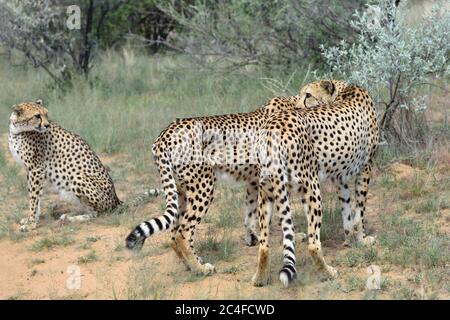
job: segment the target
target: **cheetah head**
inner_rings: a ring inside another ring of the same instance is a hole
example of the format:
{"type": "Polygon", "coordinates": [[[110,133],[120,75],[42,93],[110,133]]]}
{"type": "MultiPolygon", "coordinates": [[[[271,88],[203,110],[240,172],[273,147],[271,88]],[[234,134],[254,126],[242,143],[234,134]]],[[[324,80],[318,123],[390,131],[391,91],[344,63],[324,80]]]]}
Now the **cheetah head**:
{"type": "Polygon", "coordinates": [[[11,116],[10,117],[10,132],[13,134],[17,134],[23,132],[31,131],[44,132],[49,128],[48,111],[43,105],[41,100],[37,100],[36,102],[28,102],[22,103],[13,107],[11,116]]]}
{"type": "Polygon", "coordinates": [[[296,108],[305,108],[316,107],[320,105],[330,105],[333,101],[336,95],[337,91],[334,81],[326,80],[321,80],[306,85],[301,89],[299,94],[300,98],[296,108]]]}

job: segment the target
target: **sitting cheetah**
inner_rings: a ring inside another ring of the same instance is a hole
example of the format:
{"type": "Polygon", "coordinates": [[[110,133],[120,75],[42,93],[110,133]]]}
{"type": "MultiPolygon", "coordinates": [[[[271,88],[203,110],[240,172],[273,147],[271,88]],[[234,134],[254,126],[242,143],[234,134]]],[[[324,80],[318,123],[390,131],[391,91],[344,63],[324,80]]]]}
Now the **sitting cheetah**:
{"type": "MultiPolygon", "coordinates": [[[[308,223],[307,232],[308,250],[318,266],[332,277],[337,275],[336,270],[325,263],[321,249],[320,234],[322,215],[320,181],[328,178],[339,185],[341,193],[340,199],[343,205],[344,228],[347,242],[353,233],[358,242],[373,243],[373,238],[365,236],[363,218],[370,177],[372,159],[378,143],[378,126],[373,101],[366,90],[355,86],[348,86],[337,95],[331,107],[325,106],[275,113],[261,131],[258,141],[259,195],[258,200],[258,214],[260,229],[260,241],[257,271],[253,278],[254,285],[260,286],[269,283],[269,223],[273,203],[282,221],[284,265],[280,272],[280,279],[286,287],[296,277],[294,235],[290,204],[290,195],[294,191],[300,193],[308,223]],[[356,174],[356,208],[354,213],[351,212],[350,195],[347,183],[356,174]]],[[[312,85],[304,91],[313,90],[312,85]]]]}
{"type": "Polygon", "coordinates": [[[77,135],[64,129],[54,122],[48,120],[48,110],[42,105],[42,101],[38,100],[34,103],[22,103],[13,107],[9,125],[9,148],[15,160],[26,168],[29,198],[29,214],[27,218],[22,220],[20,230],[25,231],[36,228],[40,213],[40,202],[44,181],[50,182],[59,192],[61,196],[76,203],[84,205],[89,209],[98,212],[108,211],[117,207],[121,202],[116,195],[114,185],[107,171],[97,156],[84,140],[77,135]]]}
{"type": "Polygon", "coordinates": [[[301,94],[288,98],[274,98],[269,103],[253,112],[248,113],[185,119],[175,121],[162,132],[153,145],[153,155],[160,173],[166,197],[166,210],[163,216],[139,224],[127,237],[126,244],[129,249],[140,249],[146,238],[155,233],[172,227],[172,248],[192,271],[205,274],[212,272],[215,268],[209,264],[203,264],[194,252],[193,243],[195,228],[207,211],[212,200],[216,177],[231,176],[235,179],[245,181],[247,185],[247,208],[245,216],[246,240],[248,245],[256,244],[257,238],[255,234],[257,197],[258,193],[258,174],[256,168],[256,159],[251,159],[255,154],[251,147],[259,129],[273,114],[281,110],[291,110],[304,107],[304,103],[310,107],[317,105],[315,96],[301,94]]]}

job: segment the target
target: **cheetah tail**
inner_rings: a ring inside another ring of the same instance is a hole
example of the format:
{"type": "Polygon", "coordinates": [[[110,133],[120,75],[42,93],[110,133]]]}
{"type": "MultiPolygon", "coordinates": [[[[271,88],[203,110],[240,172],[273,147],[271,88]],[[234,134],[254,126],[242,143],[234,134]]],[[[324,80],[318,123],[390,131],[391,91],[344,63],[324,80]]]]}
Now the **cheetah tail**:
{"type": "Polygon", "coordinates": [[[140,250],[144,243],[145,239],[156,233],[170,228],[178,218],[178,194],[174,174],[169,160],[158,158],[157,165],[161,176],[161,180],[163,183],[163,188],[166,199],[166,208],[163,215],[141,223],[137,226],[134,229],[126,238],[126,247],[131,250],[133,249],[140,250]]]}

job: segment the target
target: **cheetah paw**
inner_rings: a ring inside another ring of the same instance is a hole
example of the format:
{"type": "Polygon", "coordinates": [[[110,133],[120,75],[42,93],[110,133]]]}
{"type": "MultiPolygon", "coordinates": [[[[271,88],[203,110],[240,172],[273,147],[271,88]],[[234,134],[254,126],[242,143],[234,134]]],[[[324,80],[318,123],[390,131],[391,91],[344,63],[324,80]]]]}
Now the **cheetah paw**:
{"type": "Polygon", "coordinates": [[[367,246],[375,245],[376,241],[375,237],[370,236],[366,236],[361,242],[363,244],[367,246]]]}
{"type": "Polygon", "coordinates": [[[254,275],[252,278],[252,284],[256,287],[261,287],[265,286],[269,284],[269,276],[267,275],[263,275],[262,273],[258,272],[254,274],[254,275]]]}
{"type": "Polygon", "coordinates": [[[19,230],[22,232],[26,232],[36,229],[36,224],[24,224],[20,226],[19,230]]]}
{"type": "Polygon", "coordinates": [[[202,271],[203,275],[210,275],[214,273],[215,273],[216,270],[215,269],[214,265],[213,265],[209,263],[204,263],[206,264],[202,265],[202,269],[203,269],[202,271]]]}
{"type": "Polygon", "coordinates": [[[19,230],[22,232],[27,232],[36,229],[37,225],[37,222],[28,218],[24,218],[20,220],[20,226],[19,230]]]}
{"type": "Polygon", "coordinates": [[[347,239],[343,242],[342,246],[346,248],[352,247],[351,246],[351,241],[347,239]]]}
{"type": "Polygon", "coordinates": [[[325,270],[330,279],[336,279],[338,277],[338,273],[336,269],[328,265],[327,265],[325,270]]]}
{"type": "Polygon", "coordinates": [[[307,238],[307,234],[302,232],[297,233],[295,235],[296,239],[300,240],[298,241],[301,242],[306,242],[307,238]]]}

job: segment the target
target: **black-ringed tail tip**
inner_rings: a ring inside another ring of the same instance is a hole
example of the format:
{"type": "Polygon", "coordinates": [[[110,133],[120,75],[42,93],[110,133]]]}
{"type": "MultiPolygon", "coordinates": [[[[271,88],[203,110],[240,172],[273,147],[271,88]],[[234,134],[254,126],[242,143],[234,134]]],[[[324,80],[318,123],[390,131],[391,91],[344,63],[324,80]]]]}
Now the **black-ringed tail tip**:
{"type": "Polygon", "coordinates": [[[284,266],[280,272],[279,278],[285,288],[287,288],[291,282],[292,283],[295,280],[297,276],[297,272],[295,266],[289,264],[284,266]]]}
{"type": "Polygon", "coordinates": [[[137,250],[141,249],[144,243],[145,239],[158,232],[169,229],[173,222],[175,218],[173,217],[171,211],[161,216],[141,223],[137,226],[134,229],[126,238],[126,247],[129,249],[137,250]]]}
{"type": "Polygon", "coordinates": [[[127,249],[137,251],[141,250],[143,246],[145,239],[145,237],[141,235],[137,234],[137,230],[135,230],[129,234],[126,239],[126,245],[127,249]]]}

